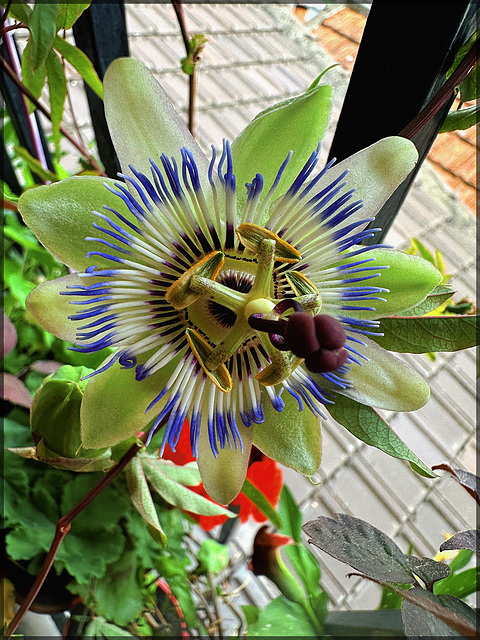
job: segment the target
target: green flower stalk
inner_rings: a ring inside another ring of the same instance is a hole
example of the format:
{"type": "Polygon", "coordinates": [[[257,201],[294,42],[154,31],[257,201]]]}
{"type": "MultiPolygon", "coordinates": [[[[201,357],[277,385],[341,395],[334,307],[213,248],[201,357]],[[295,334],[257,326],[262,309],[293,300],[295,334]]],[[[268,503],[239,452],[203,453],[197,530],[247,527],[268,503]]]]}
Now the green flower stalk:
{"type": "Polygon", "coordinates": [[[374,232],[365,228],[418,161],[415,146],[405,138],[389,137],[337,164],[331,162],[318,172],[319,144],[327,127],[333,92],[328,85],[313,86],[305,94],[271,107],[257,116],[231,145],[225,140],[220,158],[207,158],[187,130],[165,93],[141,62],[119,58],[107,70],[104,86],[106,116],[123,170],[118,181],[80,176],[26,192],[19,201],[19,211],[42,243],[76,273],[39,286],[28,296],[27,307],[40,324],[57,336],[76,343],[75,349],[89,353],[111,346],[117,350],[87,380],[80,411],[83,448],[112,447],[147,427],[164,431],[161,453],[168,444],[174,451],[186,419],[190,426],[191,444],[205,488],[214,500],[226,505],[239,493],[245,478],[251,446],[308,476],[317,472],[321,457],[320,423],[338,394],[387,410],[412,411],[426,404],[430,390],[419,374],[369,338],[378,331],[378,319],[419,303],[441,280],[441,275],[432,265],[418,257],[398,253],[383,245],[360,246],[374,232]],[[281,329],[298,312],[305,314],[299,336],[280,339],[281,329]]]}

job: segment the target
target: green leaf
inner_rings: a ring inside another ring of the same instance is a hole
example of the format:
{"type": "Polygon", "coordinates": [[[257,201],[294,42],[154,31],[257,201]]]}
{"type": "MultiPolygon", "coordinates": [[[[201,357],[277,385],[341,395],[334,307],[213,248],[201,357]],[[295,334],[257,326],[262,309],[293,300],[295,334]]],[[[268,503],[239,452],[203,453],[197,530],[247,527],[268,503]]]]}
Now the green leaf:
{"type": "Polygon", "coordinates": [[[67,2],[62,2],[59,4],[56,22],[56,29],[57,33],[61,29],[70,29],[84,10],[90,6],[91,1],[85,2],[73,2],[67,0],[67,2]]]}
{"type": "Polygon", "coordinates": [[[225,515],[228,517],[235,517],[234,513],[204,497],[197,494],[173,479],[163,472],[164,465],[161,460],[154,456],[146,455],[142,454],[140,457],[145,474],[148,481],[156,492],[168,503],[188,511],[202,515],[225,515]]]}
{"type": "Polygon", "coordinates": [[[42,179],[43,181],[52,182],[58,182],[58,176],[54,173],[44,168],[40,161],[35,158],[25,149],[21,147],[14,147],[15,153],[25,161],[32,172],[42,179]]]}
{"type": "Polygon", "coordinates": [[[311,602],[317,598],[322,591],[320,587],[321,572],[318,561],[309,549],[303,546],[303,542],[301,543],[286,545],[281,551],[288,559],[304,585],[308,596],[311,602]]]}
{"type": "Polygon", "coordinates": [[[344,396],[336,398],[335,404],[329,406],[329,411],[333,418],[359,439],[369,445],[373,446],[394,457],[408,461],[414,470],[421,475],[432,478],[436,476],[407,446],[373,408],[359,403],[344,396]]]}
{"type": "Polygon", "coordinates": [[[422,316],[436,309],[450,298],[455,293],[450,287],[443,285],[439,285],[420,303],[408,309],[399,311],[399,315],[404,316],[422,316]]]}
{"type": "Polygon", "coordinates": [[[464,598],[473,593],[476,593],[480,588],[480,567],[473,567],[450,576],[435,584],[434,589],[435,595],[446,594],[458,597],[459,598],[464,598]]]}
{"type": "Polygon", "coordinates": [[[49,96],[52,120],[52,131],[53,139],[58,152],[60,149],[60,142],[61,138],[60,127],[62,122],[65,102],[67,91],[67,86],[64,69],[56,53],[51,49],[46,60],[46,65],[49,90],[49,96]]]}
{"type": "Polygon", "coordinates": [[[471,101],[475,100],[479,97],[479,87],[480,83],[479,81],[480,69],[478,63],[468,74],[463,81],[459,84],[460,92],[460,100],[462,103],[471,101]]]}
{"type": "Polygon", "coordinates": [[[258,619],[260,615],[261,610],[255,605],[240,605],[243,612],[247,626],[249,627],[255,623],[258,619]]]}
{"type": "Polygon", "coordinates": [[[400,549],[392,539],[377,528],[362,520],[346,514],[335,514],[335,518],[322,516],[305,524],[302,528],[310,538],[309,542],[338,560],[373,578],[396,583],[409,584],[414,582],[414,578],[408,564],[407,559],[400,549]]]}
{"type": "MultiPolygon", "coordinates": [[[[28,5],[26,0],[20,0],[11,3],[9,9],[9,15],[17,20],[22,22],[28,25],[32,14],[32,8],[28,5]]],[[[9,2],[1,2],[2,6],[6,7],[9,2]]]]}
{"type": "MultiPolygon", "coordinates": [[[[23,52],[21,64],[22,66],[22,79],[23,83],[31,92],[35,98],[39,98],[45,85],[46,75],[47,72],[45,63],[41,64],[38,68],[34,68],[33,53],[33,44],[31,39],[29,39],[23,52]]],[[[27,99],[27,103],[29,108],[31,112],[35,107],[31,101],[27,99]]]]}
{"type": "Polygon", "coordinates": [[[379,329],[385,336],[371,336],[374,341],[387,350],[405,353],[423,353],[431,351],[455,351],[472,347],[478,344],[477,327],[477,316],[461,316],[399,317],[382,318],[379,329]]]}
{"type": "Polygon", "coordinates": [[[258,617],[255,622],[249,624],[248,629],[248,637],[286,636],[295,637],[318,637],[318,631],[310,621],[303,606],[296,602],[292,602],[282,595],[271,601],[264,609],[260,611],[258,617]]]}
{"type": "Polygon", "coordinates": [[[469,550],[460,550],[458,554],[454,558],[450,560],[449,565],[453,574],[459,571],[465,567],[472,558],[473,552],[469,550]]]}
{"type": "Polygon", "coordinates": [[[85,82],[96,94],[101,99],[103,99],[103,86],[89,58],[79,49],[57,35],[54,41],[53,46],[76,70],[82,77],[85,82]]]}
{"type": "Polygon", "coordinates": [[[113,640],[117,637],[127,637],[134,640],[136,636],[132,636],[130,633],[119,627],[107,622],[102,616],[96,616],[88,623],[85,629],[85,637],[105,638],[113,640]]]}
{"type": "Polygon", "coordinates": [[[243,186],[254,178],[256,173],[262,174],[267,192],[272,185],[279,169],[290,151],[294,152],[280,180],[276,193],[285,193],[323,137],[327,129],[333,98],[333,88],[328,85],[317,85],[299,96],[285,100],[270,107],[258,114],[237,137],[231,146],[234,171],[237,181],[239,202],[245,200],[246,196],[243,186]]]}
{"type": "Polygon", "coordinates": [[[283,524],[280,516],[267,499],[264,494],[247,479],[246,479],[242,487],[241,492],[254,503],[257,508],[270,520],[275,527],[281,529],[283,524]]]}
{"type": "MultiPolygon", "coordinates": [[[[78,595],[93,609],[94,613],[119,625],[125,626],[135,621],[140,614],[143,606],[143,597],[141,579],[135,560],[135,554],[133,550],[124,552],[119,559],[109,565],[107,573],[100,577],[92,574],[89,583],[79,584],[74,582],[69,584],[69,590],[78,595]]],[[[115,627],[111,625],[110,637],[114,638],[113,632],[115,627]]]]}
{"type": "Polygon", "coordinates": [[[167,538],[159,522],[156,510],[143,470],[142,464],[139,458],[135,457],[128,465],[126,471],[126,477],[131,499],[135,507],[147,524],[148,531],[155,541],[157,542],[164,548],[167,542],[167,538]]]}
{"type": "Polygon", "coordinates": [[[433,255],[421,241],[414,237],[411,238],[411,243],[416,252],[425,260],[429,261],[432,265],[436,266],[435,258],[433,255]]]}
{"type": "Polygon", "coordinates": [[[32,43],[32,64],[33,70],[37,69],[46,61],[51,49],[56,33],[56,21],[58,6],[56,2],[49,3],[41,2],[36,2],[29,20],[29,27],[32,43]]]}
{"type": "Polygon", "coordinates": [[[469,107],[449,112],[446,117],[439,131],[441,133],[449,132],[459,130],[465,130],[479,123],[480,105],[475,105],[469,107]]]}
{"type": "Polygon", "coordinates": [[[302,523],[303,521],[301,512],[292,494],[287,485],[283,485],[280,496],[278,507],[278,511],[282,520],[283,524],[279,532],[289,536],[299,544],[302,540],[302,523]]]}
{"type": "Polygon", "coordinates": [[[195,569],[195,573],[199,575],[210,572],[214,574],[217,574],[224,570],[228,565],[229,561],[229,549],[227,545],[221,544],[215,540],[210,539],[204,541],[201,545],[196,555],[199,566],[195,569]]]}

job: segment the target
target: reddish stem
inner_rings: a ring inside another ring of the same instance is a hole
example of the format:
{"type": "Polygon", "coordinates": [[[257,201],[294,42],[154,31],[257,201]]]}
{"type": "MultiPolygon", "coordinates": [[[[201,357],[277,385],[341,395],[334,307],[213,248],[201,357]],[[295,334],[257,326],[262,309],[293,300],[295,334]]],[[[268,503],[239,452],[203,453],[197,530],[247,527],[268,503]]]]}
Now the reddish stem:
{"type": "MultiPolygon", "coordinates": [[[[75,507],[66,514],[60,518],[57,524],[54,538],[40,570],[28,594],[22,603],[8,627],[5,636],[5,640],[11,637],[26,612],[31,606],[43,584],[52,566],[60,545],[70,529],[73,521],[92,501],[99,494],[118,476],[143,446],[143,441],[142,444],[135,443],[130,448],[116,465],[111,469],[105,475],[84,497],[75,507]]],[[[147,435],[143,437],[146,439],[147,435]]]]}
{"type": "Polygon", "coordinates": [[[175,609],[177,615],[180,621],[181,630],[181,638],[189,638],[188,628],[185,620],[183,612],[177,599],[172,592],[167,582],[163,578],[158,578],[156,582],[157,586],[166,594],[175,609]]]}
{"type": "Polygon", "coordinates": [[[439,110],[451,96],[454,90],[465,78],[478,61],[480,51],[478,43],[476,41],[446,82],[426,106],[398,135],[407,138],[411,140],[439,110]]]}

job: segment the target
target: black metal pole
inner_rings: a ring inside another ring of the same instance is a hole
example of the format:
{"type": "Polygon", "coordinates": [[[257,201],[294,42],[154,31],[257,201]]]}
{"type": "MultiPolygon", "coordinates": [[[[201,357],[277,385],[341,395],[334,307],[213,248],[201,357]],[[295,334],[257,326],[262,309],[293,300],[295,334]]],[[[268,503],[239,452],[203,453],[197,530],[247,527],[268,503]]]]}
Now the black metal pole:
{"type": "MultiPolygon", "coordinates": [[[[477,14],[476,2],[452,2],[445,4],[402,4],[392,5],[375,0],[371,7],[329,156],[341,160],[384,137],[398,134],[419,112],[444,84],[446,72],[453,62],[457,51],[474,31],[477,14]]],[[[453,100],[453,94],[451,99],[413,139],[419,153],[419,163],[414,171],[392,196],[377,215],[375,224],[384,230],[366,243],[380,242],[391,225],[414,179],[434,140],[453,100]]]]}
{"type": "MultiPolygon", "coordinates": [[[[116,58],[129,55],[129,51],[125,17],[125,9],[123,0],[112,0],[107,3],[94,0],[88,9],[82,14],[73,27],[73,31],[77,47],[81,49],[90,59],[98,75],[102,80],[109,64],[116,58]]],[[[86,85],[85,88],[100,158],[105,168],[106,173],[111,177],[115,177],[120,167],[110,136],[105,118],[103,103],[86,85]]]]}

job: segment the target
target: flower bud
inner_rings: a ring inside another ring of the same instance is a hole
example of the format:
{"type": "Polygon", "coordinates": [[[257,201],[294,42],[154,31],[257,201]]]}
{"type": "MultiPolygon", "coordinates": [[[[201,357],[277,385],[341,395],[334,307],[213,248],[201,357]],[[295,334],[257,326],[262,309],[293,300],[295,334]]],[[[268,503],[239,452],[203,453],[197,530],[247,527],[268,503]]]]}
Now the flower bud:
{"type": "Polygon", "coordinates": [[[34,440],[42,449],[42,457],[87,458],[94,458],[104,453],[107,449],[84,449],[81,444],[80,425],[80,406],[87,381],[80,380],[92,371],[84,367],[75,367],[67,365],[61,367],[53,374],[45,378],[34,397],[31,410],[31,428],[34,440]]]}

